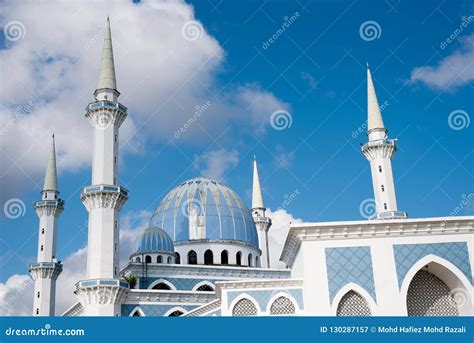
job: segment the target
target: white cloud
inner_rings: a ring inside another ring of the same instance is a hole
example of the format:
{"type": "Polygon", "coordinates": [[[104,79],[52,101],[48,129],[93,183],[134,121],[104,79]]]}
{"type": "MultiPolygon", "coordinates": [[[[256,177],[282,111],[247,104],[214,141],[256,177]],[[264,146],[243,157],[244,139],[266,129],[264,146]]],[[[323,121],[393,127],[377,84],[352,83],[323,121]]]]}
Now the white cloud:
{"type": "Polygon", "coordinates": [[[411,73],[410,83],[421,82],[430,87],[443,90],[453,90],[474,80],[474,34],[472,35],[463,37],[460,40],[462,47],[461,49],[455,51],[443,59],[435,66],[424,66],[415,68],[411,73]]]}
{"type": "MultiPolygon", "coordinates": [[[[75,282],[86,278],[87,252],[87,246],[74,252],[63,261],[63,271],[60,275],[57,281],[56,306],[56,315],[60,315],[77,301],[74,291],[75,282]]],[[[15,315],[31,315],[34,287],[34,283],[29,275],[13,275],[4,283],[0,283],[0,315],[6,315],[10,316],[15,315]]],[[[152,213],[148,211],[131,212],[124,215],[121,221],[120,240],[120,254],[119,258],[121,267],[125,266],[129,258],[135,247],[135,242],[141,230],[145,228],[147,225],[152,213]]]]}
{"type": "Polygon", "coordinates": [[[238,165],[239,159],[238,152],[235,150],[228,150],[221,149],[209,151],[201,155],[194,158],[194,163],[196,168],[201,171],[201,175],[220,181],[224,181],[225,174],[229,169],[234,167],[238,165]]]}
{"type": "Polygon", "coordinates": [[[226,52],[206,30],[199,39],[191,41],[182,38],[182,28],[185,23],[196,19],[192,6],[180,1],[143,1],[135,5],[130,0],[95,2],[52,1],[48,2],[20,2],[11,0],[3,2],[0,17],[0,28],[12,21],[20,21],[26,29],[24,38],[11,42],[5,39],[6,47],[0,51],[0,58],[2,65],[2,81],[0,86],[1,162],[6,168],[0,178],[3,198],[17,195],[21,189],[39,187],[46,163],[49,136],[54,131],[56,135],[59,166],[61,172],[84,167],[90,165],[92,129],[84,116],[84,107],[90,101],[97,81],[103,30],[106,15],[110,12],[118,87],[122,94],[120,101],[129,108],[129,115],[121,131],[122,152],[141,150],[148,139],[162,140],[173,139],[173,133],[192,117],[196,107],[210,101],[212,105],[203,116],[201,125],[193,125],[182,135],[183,141],[192,140],[193,144],[208,138],[206,133],[229,127],[233,123],[239,123],[239,130],[262,133],[273,110],[289,107],[273,95],[256,85],[220,84],[217,78],[223,64],[226,52]],[[30,103],[28,111],[19,111],[18,106],[23,107],[30,103]]]}
{"type": "Polygon", "coordinates": [[[267,211],[268,216],[272,219],[272,225],[268,233],[269,244],[270,262],[272,268],[286,268],[285,264],[279,260],[282,251],[285,243],[289,228],[290,223],[301,223],[303,220],[294,217],[284,209],[278,209],[275,211],[267,211]]]}

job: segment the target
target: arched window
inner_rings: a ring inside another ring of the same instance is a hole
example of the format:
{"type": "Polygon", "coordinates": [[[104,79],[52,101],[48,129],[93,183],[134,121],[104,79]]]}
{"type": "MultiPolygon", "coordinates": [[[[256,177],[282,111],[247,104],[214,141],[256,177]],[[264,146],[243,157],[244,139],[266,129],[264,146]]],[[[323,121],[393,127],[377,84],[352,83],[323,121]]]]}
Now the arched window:
{"type": "Polygon", "coordinates": [[[212,265],[213,263],[213,252],[210,250],[206,250],[204,254],[204,264],[207,265],[212,265]]]}
{"type": "Polygon", "coordinates": [[[370,308],[366,300],[359,294],[352,290],[344,295],[341,299],[338,305],[337,312],[337,316],[370,316],[371,314],[370,308]]]}
{"type": "Polygon", "coordinates": [[[167,261],[168,264],[171,264],[172,263],[172,259],[171,256],[168,256],[167,261]]]}
{"type": "Polygon", "coordinates": [[[252,254],[249,254],[248,257],[248,266],[251,267],[253,262],[252,258],[252,254]]]}
{"type": "Polygon", "coordinates": [[[221,264],[223,265],[227,265],[228,263],[228,252],[227,250],[223,250],[221,253],[221,264]]]}
{"type": "Polygon", "coordinates": [[[236,264],[240,266],[242,262],[241,260],[242,258],[242,254],[239,250],[239,252],[237,252],[236,257],[236,264]]]}
{"type": "Polygon", "coordinates": [[[37,294],[37,298],[40,298],[40,292],[38,290],[37,294]]]}
{"type": "Polygon", "coordinates": [[[379,172],[382,172],[382,166],[379,166],[378,168],[379,172]]]}
{"type": "Polygon", "coordinates": [[[459,312],[452,293],[447,285],[439,278],[435,275],[427,271],[420,270],[414,276],[408,288],[407,297],[407,308],[408,316],[458,316],[459,312]]]}
{"type": "Polygon", "coordinates": [[[157,263],[162,263],[163,262],[163,258],[162,255],[158,255],[157,258],[157,263]]]}
{"type": "Polygon", "coordinates": [[[157,290],[171,290],[171,287],[167,284],[163,282],[160,282],[154,286],[153,287],[152,289],[157,290]]]}
{"type": "Polygon", "coordinates": [[[284,296],[281,296],[276,299],[273,302],[270,308],[270,315],[291,315],[295,314],[295,307],[291,300],[284,296]]]}
{"type": "Polygon", "coordinates": [[[148,254],[145,258],[145,263],[151,263],[152,261],[151,255],[150,257],[148,254]]]}
{"type": "Polygon", "coordinates": [[[201,292],[212,292],[215,290],[209,285],[205,284],[200,286],[196,289],[196,291],[201,292]]]}
{"type": "Polygon", "coordinates": [[[135,317],[140,317],[141,315],[138,309],[136,310],[135,310],[132,316],[135,317]]]}
{"type": "Polygon", "coordinates": [[[381,189],[383,193],[385,190],[385,189],[384,185],[381,185],[381,189]]]}
{"type": "Polygon", "coordinates": [[[182,311],[178,310],[174,311],[167,316],[171,317],[180,316],[184,314],[182,311]]]}
{"type": "Polygon", "coordinates": [[[37,308],[36,311],[36,315],[39,315],[39,308],[37,308]]]}
{"type": "Polygon", "coordinates": [[[192,250],[188,252],[188,264],[192,265],[196,265],[197,263],[197,255],[195,251],[193,250],[192,250]]]}
{"type": "Polygon", "coordinates": [[[44,234],[44,228],[42,228],[41,233],[44,234]]]}
{"type": "Polygon", "coordinates": [[[257,309],[254,303],[248,299],[247,298],[243,298],[236,303],[232,310],[232,315],[235,316],[256,316],[257,314],[257,309]]]}
{"type": "Polygon", "coordinates": [[[136,257],[135,262],[140,263],[141,261],[140,257],[136,257]]]}
{"type": "Polygon", "coordinates": [[[178,264],[180,264],[180,254],[178,253],[176,253],[175,263],[178,264]]]}

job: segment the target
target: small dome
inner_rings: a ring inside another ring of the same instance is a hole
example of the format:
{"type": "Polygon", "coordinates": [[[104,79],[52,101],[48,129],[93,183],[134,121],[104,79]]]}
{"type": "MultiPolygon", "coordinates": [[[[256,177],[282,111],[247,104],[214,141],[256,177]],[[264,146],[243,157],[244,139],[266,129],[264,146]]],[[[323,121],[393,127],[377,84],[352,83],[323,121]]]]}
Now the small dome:
{"type": "Polygon", "coordinates": [[[144,230],[141,234],[137,240],[135,252],[134,254],[153,253],[174,253],[174,245],[172,240],[170,236],[163,230],[159,228],[155,227],[151,227],[144,230]]]}
{"type": "Polygon", "coordinates": [[[258,238],[256,228],[250,211],[236,193],[224,185],[214,180],[200,177],[182,183],[170,191],[158,205],[150,222],[150,227],[160,227],[168,233],[175,243],[188,242],[192,239],[230,241],[239,241],[258,248],[258,238]],[[205,228],[197,239],[190,236],[190,221],[193,217],[192,210],[196,212],[196,226],[205,228]]]}

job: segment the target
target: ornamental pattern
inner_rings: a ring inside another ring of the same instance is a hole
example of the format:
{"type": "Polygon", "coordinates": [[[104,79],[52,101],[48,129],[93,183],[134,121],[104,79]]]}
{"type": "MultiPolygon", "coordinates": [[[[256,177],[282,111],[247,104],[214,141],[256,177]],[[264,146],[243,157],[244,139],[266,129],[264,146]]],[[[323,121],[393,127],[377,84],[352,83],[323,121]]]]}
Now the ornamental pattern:
{"type": "Polygon", "coordinates": [[[233,316],[256,316],[257,314],[257,309],[253,302],[248,299],[244,298],[237,302],[233,308],[232,313],[233,316]]]}
{"type": "Polygon", "coordinates": [[[104,191],[96,191],[98,192],[81,193],[81,199],[84,205],[89,212],[93,209],[104,208],[114,209],[120,211],[122,207],[128,198],[120,192],[104,191]]]}
{"type": "Polygon", "coordinates": [[[409,286],[407,296],[407,311],[409,316],[458,316],[459,314],[457,307],[449,288],[443,281],[436,276],[424,270],[421,270],[416,273],[409,286]]]}
{"type": "Polygon", "coordinates": [[[270,315],[294,315],[295,313],[295,307],[291,300],[286,297],[282,296],[278,298],[272,303],[272,304],[270,308],[270,315]]]}
{"type": "Polygon", "coordinates": [[[360,295],[354,291],[351,290],[344,295],[341,299],[338,305],[337,312],[337,316],[371,316],[370,308],[366,300],[360,295]]]}
{"type": "Polygon", "coordinates": [[[94,128],[105,130],[113,125],[120,127],[126,118],[127,117],[127,113],[119,109],[107,108],[99,108],[98,109],[90,110],[86,113],[86,117],[94,128]]]}

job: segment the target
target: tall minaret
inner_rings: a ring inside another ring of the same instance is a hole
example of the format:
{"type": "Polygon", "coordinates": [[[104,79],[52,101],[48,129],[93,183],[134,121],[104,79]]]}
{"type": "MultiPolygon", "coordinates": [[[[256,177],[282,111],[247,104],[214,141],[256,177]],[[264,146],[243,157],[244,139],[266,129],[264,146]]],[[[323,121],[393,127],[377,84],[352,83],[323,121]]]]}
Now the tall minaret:
{"type": "Polygon", "coordinates": [[[64,207],[64,201],[58,198],[56,161],[54,135],[53,134],[49,158],[42,194],[42,200],[35,202],[35,206],[36,212],[39,218],[39,228],[38,249],[37,262],[30,264],[29,270],[35,282],[35,286],[33,306],[33,316],[54,316],[55,312],[55,299],[56,281],[62,270],[62,264],[56,260],[56,238],[57,222],[64,207]]]}
{"type": "Polygon", "coordinates": [[[89,213],[88,230],[87,279],[76,284],[76,291],[87,316],[113,316],[120,315],[121,302],[124,298],[128,288],[128,284],[119,278],[119,211],[128,198],[128,190],[118,185],[118,155],[119,129],[127,115],[127,108],[118,102],[119,93],[116,86],[114,61],[109,17],[107,19],[98,86],[94,94],[95,100],[86,107],[86,117],[94,128],[92,172],[92,185],[85,187],[81,195],[81,199],[89,213]]]}
{"type": "Polygon", "coordinates": [[[377,213],[371,219],[386,219],[407,218],[407,214],[398,210],[397,206],[396,195],[392,171],[391,159],[396,150],[396,141],[388,138],[387,131],[384,126],[369,67],[367,63],[368,121],[368,128],[367,135],[369,141],[362,146],[362,151],[365,156],[370,162],[372,179],[377,213]]]}
{"type": "Polygon", "coordinates": [[[261,252],[261,268],[270,268],[270,262],[268,240],[268,232],[272,223],[270,218],[266,217],[265,213],[266,209],[263,204],[263,200],[261,190],[256,159],[254,156],[253,167],[253,180],[252,203],[252,207],[251,209],[253,218],[256,225],[258,235],[259,245],[261,252]]]}

